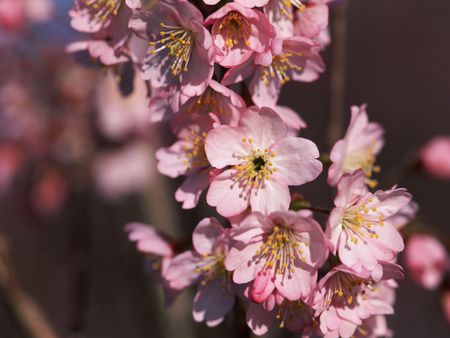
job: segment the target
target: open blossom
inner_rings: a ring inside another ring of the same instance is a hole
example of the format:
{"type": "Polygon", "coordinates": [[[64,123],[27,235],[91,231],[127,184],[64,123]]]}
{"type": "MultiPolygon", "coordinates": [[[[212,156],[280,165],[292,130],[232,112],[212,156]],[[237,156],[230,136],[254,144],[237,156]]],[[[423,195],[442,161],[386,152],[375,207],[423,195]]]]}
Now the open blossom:
{"type": "Polygon", "coordinates": [[[208,191],[207,200],[209,205],[217,207],[217,211],[223,216],[228,217],[236,215],[244,211],[250,205],[253,211],[260,211],[264,213],[281,210],[287,210],[290,202],[289,185],[299,185],[315,180],[322,170],[322,164],[317,159],[319,155],[318,149],[314,143],[306,139],[287,136],[287,127],[278,114],[271,109],[266,107],[260,108],[250,107],[242,116],[237,127],[227,126],[220,126],[209,132],[205,141],[205,150],[207,158],[213,167],[226,170],[214,178],[208,191]]]}
{"type": "Polygon", "coordinates": [[[244,100],[232,90],[222,85],[215,80],[211,80],[206,90],[201,95],[187,98],[181,96],[180,101],[182,104],[177,112],[173,117],[171,121],[171,128],[176,133],[187,126],[198,123],[199,121],[207,119],[213,121],[208,114],[213,114],[215,118],[220,124],[236,126],[240,118],[242,113],[246,107],[244,100]]]}
{"type": "Polygon", "coordinates": [[[90,34],[77,41],[70,43],[67,47],[67,51],[72,53],[87,50],[92,58],[98,58],[104,65],[113,65],[137,59],[129,47],[129,43],[131,36],[128,26],[129,21],[134,9],[140,8],[140,0],[80,0],[75,3],[74,7],[69,13],[72,19],[71,24],[73,28],[82,32],[90,34]]]}
{"type": "Polygon", "coordinates": [[[274,291],[263,304],[251,303],[250,304],[246,314],[246,320],[248,325],[256,335],[262,335],[266,333],[272,325],[277,324],[281,328],[285,328],[290,331],[302,333],[302,337],[309,337],[309,335],[316,331],[317,325],[317,321],[314,316],[314,310],[302,300],[290,301],[284,297],[278,292],[274,291]]]}
{"type": "Polygon", "coordinates": [[[426,172],[435,177],[445,179],[450,179],[450,136],[437,136],[429,142],[421,149],[420,154],[420,159],[423,166],[426,172]]]}
{"type": "Polygon", "coordinates": [[[205,153],[205,140],[207,133],[212,127],[212,123],[204,118],[195,124],[187,126],[180,131],[178,135],[178,141],[168,148],[162,148],[157,151],[156,156],[158,162],[157,169],[163,174],[173,178],[181,176],[186,176],[185,180],[175,193],[176,200],[183,203],[183,208],[187,209],[194,208],[198,203],[201,194],[208,186],[210,181],[219,172],[211,167],[205,153]]]}
{"type": "Polygon", "coordinates": [[[402,278],[403,276],[400,267],[392,264],[384,265],[385,272],[383,274],[385,280],[376,283],[367,273],[356,274],[346,267],[342,265],[335,267],[325,276],[320,281],[311,301],[312,304],[320,321],[320,329],[324,338],[349,338],[364,332],[364,325],[368,324],[364,321],[373,316],[378,315],[382,315],[393,314],[393,289],[396,285],[392,278],[402,278]]]}
{"type": "Polygon", "coordinates": [[[217,11],[209,16],[205,21],[206,26],[212,24],[212,34],[214,42],[219,51],[216,57],[216,62],[225,67],[231,67],[241,64],[250,58],[253,53],[262,53],[267,51],[270,47],[270,42],[276,36],[273,27],[262,12],[249,8],[244,7],[236,2],[231,2],[226,4],[217,11]]]}
{"type": "Polygon", "coordinates": [[[318,47],[312,40],[301,37],[288,37],[290,38],[276,39],[272,41],[271,50],[265,53],[259,54],[240,65],[233,67],[226,73],[222,82],[226,85],[238,82],[250,77],[249,88],[250,93],[255,104],[259,106],[274,106],[278,99],[282,85],[291,80],[305,82],[315,81],[324,70],[324,65],[321,57],[318,53],[318,47]]]}
{"type": "Polygon", "coordinates": [[[364,269],[370,271],[373,278],[378,281],[383,274],[382,262],[390,262],[395,259],[397,253],[403,250],[404,246],[403,239],[393,223],[389,219],[410,202],[412,196],[403,189],[393,189],[386,191],[378,191],[374,193],[367,192],[365,185],[365,174],[362,169],[353,174],[342,177],[337,186],[338,192],[334,202],[336,207],[332,211],[327,224],[327,235],[333,247],[333,254],[339,253],[339,257],[343,264],[359,273],[364,269]]]}
{"type": "Polygon", "coordinates": [[[186,1],[176,1],[171,3],[159,2],[153,10],[136,13],[130,21],[130,28],[140,36],[149,40],[150,47],[142,65],[143,76],[146,80],[150,80],[152,87],[179,86],[183,94],[191,96],[199,95],[205,91],[212,77],[214,68],[214,60],[216,52],[210,33],[203,25],[203,14],[193,5],[186,1]]]}
{"type": "Polygon", "coordinates": [[[443,280],[445,274],[450,268],[450,259],[447,251],[443,244],[430,235],[420,234],[414,234],[408,240],[405,251],[406,265],[408,269],[411,273],[414,281],[424,288],[432,290],[437,288],[443,280]]]}
{"type": "Polygon", "coordinates": [[[290,211],[276,212],[266,216],[259,213],[254,213],[249,216],[237,227],[232,230],[233,245],[225,261],[225,266],[229,271],[233,271],[233,282],[240,284],[252,282],[250,289],[250,297],[253,302],[260,303],[265,302],[275,289],[284,297],[291,301],[304,300],[308,297],[316,285],[317,271],[328,257],[328,251],[326,241],[320,225],[313,219],[310,213],[306,213],[290,211]]]}
{"type": "Polygon", "coordinates": [[[331,150],[330,157],[332,163],[328,173],[328,183],[333,186],[337,184],[342,175],[352,173],[359,169],[363,169],[368,179],[368,184],[373,187],[376,186],[376,181],[371,179],[373,173],[379,171],[379,167],[375,165],[376,157],[381,150],[384,144],[383,134],[385,130],[377,123],[369,122],[366,110],[366,105],[359,106],[351,106],[351,121],[344,138],[338,141],[331,150]]]}
{"type": "Polygon", "coordinates": [[[208,326],[215,326],[221,323],[226,315],[232,308],[234,304],[235,298],[230,280],[229,274],[224,267],[224,261],[229,249],[229,230],[223,228],[219,222],[214,218],[205,218],[198,224],[193,233],[193,250],[185,252],[175,256],[168,268],[165,276],[171,288],[181,290],[195,284],[199,285],[194,299],[193,312],[194,319],[199,322],[205,321],[208,326]]]}

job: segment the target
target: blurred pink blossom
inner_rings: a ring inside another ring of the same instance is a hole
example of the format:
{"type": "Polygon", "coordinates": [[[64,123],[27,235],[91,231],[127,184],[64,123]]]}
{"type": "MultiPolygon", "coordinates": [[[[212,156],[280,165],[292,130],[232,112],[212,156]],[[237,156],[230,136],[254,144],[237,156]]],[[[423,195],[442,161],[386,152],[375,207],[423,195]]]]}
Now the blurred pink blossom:
{"type": "Polygon", "coordinates": [[[443,244],[431,235],[419,234],[413,234],[407,241],[405,256],[406,261],[406,265],[416,283],[425,288],[431,290],[436,289],[442,281],[446,272],[450,269],[450,259],[447,251],[443,244]]]}
{"type": "Polygon", "coordinates": [[[420,159],[423,166],[427,173],[438,178],[446,179],[450,179],[450,136],[437,136],[430,141],[421,149],[420,154],[420,159]]]}

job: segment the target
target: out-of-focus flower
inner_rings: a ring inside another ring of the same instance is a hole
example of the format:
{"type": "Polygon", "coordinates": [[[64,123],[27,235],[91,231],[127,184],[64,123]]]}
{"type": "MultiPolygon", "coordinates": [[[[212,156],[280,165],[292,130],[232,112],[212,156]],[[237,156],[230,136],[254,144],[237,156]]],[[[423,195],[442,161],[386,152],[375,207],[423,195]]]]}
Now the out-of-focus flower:
{"type": "Polygon", "coordinates": [[[206,89],[212,77],[214,68],[214,60],[216,52],[211,35],[203,25],[203,14],[193,5],[186,1],[177,1],[170,3],[158,2],[157,6],[151,11],[142,11],[134,15],[130,21],[130,28],[140,36],[150,41],[150,47],[142,65],[143,76],[146,80],[150,80],[151,86],[159,88],[173,85],[178,86],[185,95],[194,96],[202,94],[206,89]]]}
{"type": "Polygon", "coordinates": [[[220,126],[209,132],[205,141],[205,150],[207,158],[212,166],[218,169],[230,168],[214,178],[210,186],[207,196],[207,201],[209,205],[217,207],[217,211],[223,216],[228,217],[236,215],[242,212],[249,206],[255,211],[266,213],[283,210],[287,210],[290,202],[289,185],[301,185],[316,179],[322,170],[322,164],[317,160],[319,153],[315,144],[307,139],[287,136],[287,127],[278,114],[271,109],[266,107],[261,108],[251,107],[243,115],[237,127],[225,126],[220,126]]]}
{"type": "Polygon", "coordinates": [[[25,25],[26,19],[24,4],[23,0],[0,0],[0,28],[4,29],[8,31],[14,31],[19,30],[25,25]]]}
{"type": "Polygon", "coordinates": [[[250,304],[246,314],[246,320],[248,325],[256,335],[262,335],[268,332],[269,328],[277,322],[280,328],[285,328],[293,332],[301,332],[303,337],[309,337],[309,335],[316,331],[318,323],[314,316],[314,310],[302,300],[290,301],[281,295],[278,291],[274,291],[263,304],[251,303],[250,304]]]}
{"type": "Polygon", "coordinates": [[[334,268],[325,276],[320,280],[317,290],[313,296],[311,301],[316,311],[316,315],[320,317],[320,329],[324,337],[337,337],[348,338],[353,337],[359,326],[364,325],[363,321],[375,315],[385,315],[394,313],[393,304],[393,288],[396,284],[390,279],[403,277],[400,267],[392,264],[384,266],[383,280],[377,283],[367,274],[356,274],[346,267],[341,265],[334,268]]]}
{"type": "Polygon", "coordinates": [[[328,14],[329,12],[327,3],[331,1],[327,0],[311,0],[304,4],[304,6],[300,10],[296,12],[296,16],[294,32],[296,36],[297,35],[302,36],[313,39],[317,38],[323,31],[327,29],[328,25],[328,14]]]}
{"type": "Polygon", "coordinates": [[[43,173],[39,178],[31,193],[31,200],[32,206],[35,212],[42,216],[46,216],[55,212],[60,208],[66,197],[68,188],[66,179],[60,171],[50,169],[43,173]]]}
{"type": "Polygon", "coordinates": [[[436,289],[442,281],[446,271],[450,270],[450,259],[447,251],[443,244],[430,235],[420,234],[414,234],[408,239],[405,252],[406,265],[416,283],[425,288],[431,290],[436,289]]]}
{"type": "Polygon", "coordinates": [[[225,261],[226,270],[233,271],[233,282],[240,284],[252,282],[250,289],[250,297],[253,302],[260,303],[265,302],[275,289],[284,297],[291,301],[306,300],[316,285],[317,271],[328,257],[328,250],[325,237],[320,226],[312,217],[310,213],[301,213],[290,211],[276,212],[266,216],[259,213],[253,213],[232,230],[233,246],[225,261]]]}
{"type": "Polygon", "coordinates": [[[244,7],[234,1],[226,4],[217,11],[209,16],[205,21],[206,25],[213,24],[212,31],[213,40],[219,51],[216,56],[216,62],[225,67],[232,67],[241,64],[250,58],[254,52],[259,53],[265,52],[269,50],[271,41],[276,36],[273,27],[262,12],[252,9],[244,7]]]}
{"type": "Polygon", "coordinates": [[[371,179],[373,173],[379,171],[379,167],[375,166],[376,155],[381,151],[384,144],[383,134],[385,130],[377,123],[369,122],[366,110],[366,105],[359,106],[351,106],[351,121],[344,138],[338,141],[334,146],[330,154],[331,164],[328,174],[328,183],[333,186],[337,184],[342,175],[347,174],[351,174],[359,169],[363,169],[368,179],[367,182],[370,186],[375,187],[377,182],[371,179]]]}
{"type": "Polygon", "coordinates": [[[332,211],[327,224],[327,235],[333,247],[333,254],[339,253],[339,257],[343,264],[358,273],[364,270],[368,270],[374,280],[381,280],[383,271],[381,262],[392,262],[398,253],[404,249],[403,239],[393,223],[389,219],[410,202],[412,196],[403,189],[393,189],[386,191],[378,191],[374,193],[367,192],[365,185],[366,176],[364,170],[359,170],[353,174],[342,177],[337,186],[338,192],[334,202],[336,206],[332,211]]]}
{"type": "Polygon", "coordinates": [[[426,172],[429,174],[438,178],[446,179],[450,179],[450,136],[437,136],[430,141],[421,149],[420,154],[420,159],[426,172]]]}
{"type": "Polygon", "coordinates": [[[139,142],[125,146],[123,149],[101,153],[96,158],[93,172],[96,185],[100,192],[106,197],[114,199],[129,194],[142,191],[148,185],[154,174],[153,166],[153,162],[149,145],[145,143],[139,142]]]}
{"type": "Polygon", "coordinates": [[[225,316],[232,308],[234,304],[235,298],[229,274],[224,267],[224,261],[229,249],[229,230],[223,228],[221,224],[214,218],[205,218],[198,224],[193,233],[193,243],[194,249],[180,254],[174,257],[166,272],[165,276],[170,287],[177,290],[181,290],[195,284],[198,284],[197,292],[194,299],[193,312],[194,319],[199,322],[205,321],[208,326],[216,326],[222,322],[225,316]]]}
{"type": "Polygon", "coordinates": [[[123,96],[118,88],[118,84],[111,72],[100,82],[97,92],[96,103],[99,115],[98,116],[99,127],[103,134],[112,139],[118,140],[122,140],[131,135],[137,134],[142,136],[149,132],[150,128],[150,110],[148,107],[147,88],[144,81],[138,76],[135,76],[133,90],[133,92],[127,96],[123,96]]]}
{"type": "Polygon", "coordinates": [[[291,37],[282,39],[276,39],[272,41],[271,50],[265,53],[259,54],[251,58],[247,61],[230,69],[225,75],[222,82],[226,85],[239,82],[246,78],[250,78],[249,89],[255,104],[259,106],[268,106],[273,107],[276,103],[278,99],[282,85],[291,80],[303,82],[310,82],[316,80],[324,70],[324,65],[321,57],[318,53],[318,47],[312,40],[301,37],[291,37]]]}

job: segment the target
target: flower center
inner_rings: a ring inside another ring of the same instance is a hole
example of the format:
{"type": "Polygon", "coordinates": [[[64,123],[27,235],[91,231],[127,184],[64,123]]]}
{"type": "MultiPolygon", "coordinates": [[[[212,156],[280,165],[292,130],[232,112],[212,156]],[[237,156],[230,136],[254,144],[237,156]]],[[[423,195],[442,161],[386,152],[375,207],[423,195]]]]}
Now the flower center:
{"type": "Polygon", "coordinates": [[[162,38],[156,41],[149,42],[149,45],[155,47],[149,51],[150,55],[153,55],[163,50],[168,49],[168,56],[173,59],[172,63],[169,67],[174,76],[178,75],[183,71],[188,71],[188,65],[192,53],[193,35],[191,31],[179,26],[173,26],[167,25],[162,22],[160,24],[161,28],[160,35],[162,38]]]}
{"type": "Polygon", "coordinates": [[[344,215],[341,222],[343,229],[347,234],[347,240],[351,240],[355,245],[361,239],[365,244],[368,236],[371,239],[378,239],[379,235],[374,228],[376,226],[384,226],[384,216],[382,213],[378,212],[376,207],[371,207],[366,206],[374,200],[371,197],[368,201],[360,205],[353,206],[345,210],[344,215]]]}
{"type": "Polygon", "coordinates": [[[264,66],[261,79],[264,84],[268,85],[271,80],[277,78],[280,84],[282,85],[291,80],[290,79],[289,72],[293,70],[301,71],[304,68],[295,64],[291,59],[294,56],[301,57],[303,53],[297,52],[285,52],[281,54],[274,57],[270,66],[264,66]]]}
{"type": "Polygon", "coordinates": [[[85,5],[93,10],[95,14],[94,15],[95,19],[101,19],[102,21],[106,21],[110,15],[115,16],[119,13],[118,12],[123,0],[84,0],[85,5]]]}
{"type": "Polygon", "coordinates": [[[185,137],[185,141],[189,143],[189,144],[184,145],[183,149],[186,155],[187,159],[183,163],[190,169],[192,169],[200,167],[204,167],[209,165],[206,155],[205,150],[205,144],[206,132],[198,133],[192,129],[189,134],[185,137]]]}
{"type": "Polygon", "coordinates": [[[282,304],[279,306],[276,317],[279,321],[280,319],[279,327],[283,328],[287,322],[288,323],[299,320],[303,321],[305,327],[313,326],[315,320],[311,308],[302,301],[301,300],[297,301],[292,301],[284,300],[282,304]]]}
{"type": "Polygon", "coordinates": [[[225,17],[221,19],[218,29],[224,36],[225,40],[225,44],[229,50],[242,41],[247,45],[249,45],[249,39],[252,30],[249,21],[243,16],[238,12],[232,11],[225,16],[225,17]]]}
{"type": "Polygon", "coordinates": [[[350,274],[342,272],[338,272],[330,279],[325,298],[326,305],[334,304],[342,306],[350,306],[356,302],[358,295],[361,295],[362,300],[367,300],[367,291],[375,292],[377,290],[372,280],[364,280],[350,274]]]}
{"type": "Polygon", "coordinates": [[[363,149],[358,151],[354,151],[349,153],[344,160],[343,165],[344,172],[350,173],[358,169],[363,169],[366,174],[367,178],[366,183],[372,188],[376,187],[378,183],[377,180],[371,178],[374,173],[379,173],[381,169],[380,167],[375,165],[376,159],[375,151],[376,149],[376,140],[371,145],[363,149]]]}
{"type": "Polygon", "coordinates": [[[203,94],[197,98],[193,98],[188,109],[190,113],[206,115],[212,113],[219,116],[225,113],[225,108],[221,101],[217,98],[217,93],[209,88],[208,87],[203,94]]]}
{"type": "Polygon", "coordinates": [[[309,247],[309,243],[295,234],[290,228],[282,226],[275,226],[272,233],[266,237],[260,247],[256,252],[256,259],[258,264],[261,259],[265,261],[264,267],[268,269],[272,269],[277,274],[283,275],[287,273],[289,277],[295,270],[294,265],[296,260],[307,261],[303,250],[309,247]]]}
{"type": "Polygon", "coordinates": [[[220,254],[206,255],[208,254],[203,255],[203,260],[199,263],[197,265],[195,269],[195,273],[201,273],[201,280],[200,284],[205,285],[209,282],[217,278],[222,278],[225,280],[227,280],[229,276],[229,272],[225,268],[224,264],[225,254],[219,253],[220,254]]]}
{"type": "MultiPolygon", "coordinates": [[[[272,174],[277,171],[272,162],[270,161],[275,157],[276,153],[270,150],[271,149],[266,149],[263,151],[259,149],[254,149],[249,156],[242,156],[243,163],[235,166],[234,169],[237,170],[237,176],[246,186],[251,187],[251,186],[256,187],[260,185],[264,180],[269,180],[272,174]]],[[[244,143],[248,142],[248,143],[252,144],[253,140],[250,138],[243,138],[242,141],[244,143]]]]}

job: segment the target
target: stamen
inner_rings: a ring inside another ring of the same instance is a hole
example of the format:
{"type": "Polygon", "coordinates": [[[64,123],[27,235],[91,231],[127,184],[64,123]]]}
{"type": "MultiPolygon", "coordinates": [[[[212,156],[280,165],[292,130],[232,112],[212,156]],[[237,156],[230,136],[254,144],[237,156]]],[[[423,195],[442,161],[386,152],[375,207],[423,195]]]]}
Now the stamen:
{"type": "MultiPolygon", "coordinates": [[[[261,185],[265,180],[269,180],[272,174],[277,171],[272,162],[272,158],[276,155],[273,151],[266,149],[263,151],[259,149],[253,149],[251,155],[241,158],[245,161],[233,168],[237,171],[237,177],[239,181],[243,184],[248,187],[257,187],[261,185]]],[[[254,141],[250,138],[245,138],[245,137],[240,140],[244,143],[248,142],[250,145],[254,141]]]]}
{"type": "Polygon", "coordinates": [[[187,160],[183,161],[187,168],[192,169],[200,167],[204,167],[209,165],[206,155],[205,150],[205,144],[206,132],[203,132],[200,134],[194,130],[191,130],[189,134],[185,137],[185,141],[189,144],[184,145],[184,150],[187,160]]]}
{"type": "Polygon", "coordinates": [[[264,66],[263,68],[261,81],[265,84],[268,85],[271,79],[277,78],[281,85],[285,84],[291,79],[289,75],[292,70],[300,71],[304,68],[295,64],[291,59],[293,56],[300,57],[303,55],[299,52],[286,52],[281,54],[274,57],[270,66],[264,66]]]}
{"type": "Polygon", "coordinates": [[[118,12],[123,0],[84,0],[84,4],[88,7],[93,11],[93,20],[99,20],[105,21],[111,16],[117,16],[118,12]]]}
{"type": "Polygon", "coordinates": [[[250,24],[246,18],[236,11],[232,11],[225,16],[225,17],[221,19],[218,29],[224,35],[225,39],[225,44],[228,50],[236,46],[241,40],[244,44],[249,45],[249,38],[251,34],[252,29],[250,24]]]}

